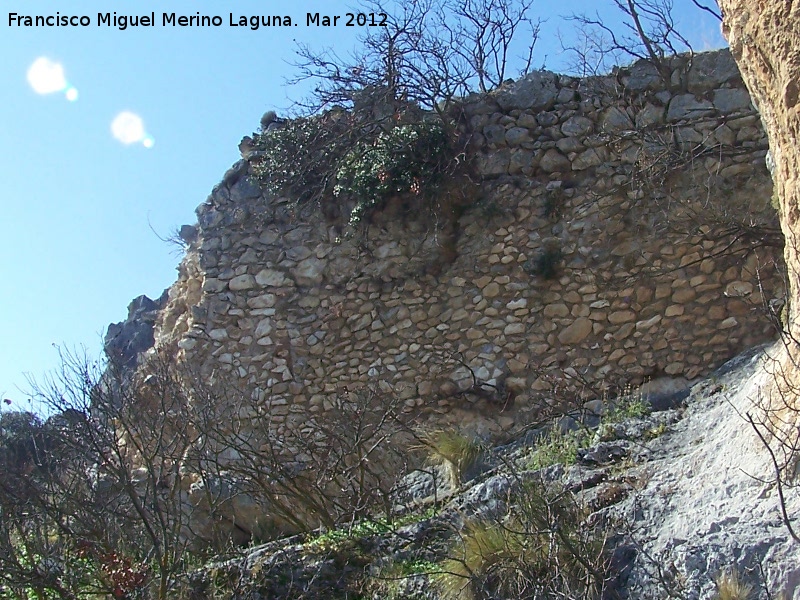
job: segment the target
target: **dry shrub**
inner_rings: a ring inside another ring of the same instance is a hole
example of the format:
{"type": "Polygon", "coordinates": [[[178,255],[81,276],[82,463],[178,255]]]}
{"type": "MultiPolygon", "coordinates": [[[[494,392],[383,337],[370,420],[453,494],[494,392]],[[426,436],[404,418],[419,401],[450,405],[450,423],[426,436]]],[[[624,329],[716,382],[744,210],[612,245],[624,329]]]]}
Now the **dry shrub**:
{"type": "Polygon", "coordinates": [[[524,488],[512,512],[504,520],[472,523],[466,527],[451,554],[441,565],[442,574],[437,577],[438,586],[443,598],[450,600],[473,600],[492,597],[523,599],[540,599],[561,598],[586,599],[598,597],[605,587],[607,566],[604,532],[584,525],[584,511],[577,505],[569,492],[538,482],[524,488]]]}

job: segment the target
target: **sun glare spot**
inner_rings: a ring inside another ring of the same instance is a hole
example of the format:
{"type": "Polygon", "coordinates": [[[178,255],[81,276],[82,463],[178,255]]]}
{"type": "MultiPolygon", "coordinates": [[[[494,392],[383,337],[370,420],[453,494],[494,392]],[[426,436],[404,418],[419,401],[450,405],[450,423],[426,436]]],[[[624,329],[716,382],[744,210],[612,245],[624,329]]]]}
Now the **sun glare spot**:
{"type": "Polygon", "coordinates": [[[53,61],[45,57],[39,57],[32,63],[27,72],[27,79],[32,88],[36,93],[44,95],[64,90],[68,87],[63,68],[61,64],[53,61]]]}
{"type": "Polygon", "coordinates": [[[139,115],[125,110],[116,116],[111,125],[111,130],[114,137],[123,144],[128,145],[141,142],[145,148],[151,148],[154,144],[154,139],[145,130],[143,121],[139,115]]]}
{"type": "Polygon", "coordinates": [[[77,89],[73,87],[71,87],[66,90],[65,95],[66,99],[71,102],[74,102],[78,100],[79,94],[77,89]]]}

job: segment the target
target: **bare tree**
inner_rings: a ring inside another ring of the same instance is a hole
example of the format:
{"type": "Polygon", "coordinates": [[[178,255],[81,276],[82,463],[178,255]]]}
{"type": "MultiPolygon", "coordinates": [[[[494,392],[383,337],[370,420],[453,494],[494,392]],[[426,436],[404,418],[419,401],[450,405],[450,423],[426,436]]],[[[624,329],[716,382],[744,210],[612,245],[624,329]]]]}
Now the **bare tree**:
{"type": "MultiPolygon", "coordinates": [[[[613,66],[637,60],[646,60],[654,66],[665,81],[669,82],[670,71],[667,59],[681,52],[692,52],[692,47],[688,40],[676,27],[673,0],[613,0],[613,5],[622,20],[622,27],[610,25],[611,19],[605,18],[598,12],[591,14],[583,13],[570,15],[567,20],[575,25],[576,35],[561,36],[562,48],[573,56],[569,67],[578,75],[598,75],[609,71],[613,66]]],[[[720,19],[720,14],[716,8],[698,0],[692,0],[697,8],[720,19]]]]}
{"type": "MultiPolygon", "coordinates": [[[[331,50],[318,50],[306,45],[298,46],[298,81],[311,80],[316,83],[313,94],[303,107],[315,111],[335,105],[349,107],[357,105],[365,93],[379,93],[384,104],[396,109],[412,104],[444,116],[454,100],[475,90],[486,92],[501,85],[514,64],[519,74],[529,70],[541,22],[529,16],[532,0],[413,0],[397,4],[397,12],[387,15],[386,27],[369,28],[362,40],[360,49],[351,57],[342,57],[331,50]]],[[[378,2],[366,2],[365,12],[382,13],[383,9],[378,2]]]]}
{"type": "Polygon", "coordinates": [[[0,486],[0,511],[3,515],[0,563],[8,586],[22,598],[72,598],[84,593],[103,593],[118,597],[166,598],[178,590],[186,564],[200,536],[192,528],[200,508],[185,502],[187,457],[198,442],[193,400],[195,393],[166,361],[152,361],[140,375],[132,378],[127,371],[75,355],[63,354],[60,372],[40,383],[33,382],[32,395],[54,415],[42,423],[33,418],[10,440],[4,435],[2,450],[4,461],[14,467],[15,477],[5,478],[0,486]]]}
{"type": "Polygon", "coordinates": [[[241,397],[221,409],[226,415],[224,428],[218,418],[208,420],[204,434],[209,439],[209,447],[227,447],[235,450],[235,459],[213,458],[208,451],[205,459],[221,461],[220,468],[239,484],[240,490],[261,505],[261,535],[269,537],[279,534],[310,530],[320,526],[332,529],[378,513],[389,519],[393,512],[392,495],[399,477],[407,471],[409,460],[405,452],[414,412],[404,412],[402,404],[396,397],[365,389],[340,394],[323,414],[275,414],[268,401],[252,400],[241,397]]]}

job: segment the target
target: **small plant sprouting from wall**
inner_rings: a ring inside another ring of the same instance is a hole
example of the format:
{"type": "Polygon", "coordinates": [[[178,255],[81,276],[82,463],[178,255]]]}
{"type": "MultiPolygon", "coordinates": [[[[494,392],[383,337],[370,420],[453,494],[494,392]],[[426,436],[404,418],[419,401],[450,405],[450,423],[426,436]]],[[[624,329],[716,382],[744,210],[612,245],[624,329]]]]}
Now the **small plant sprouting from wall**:
{"type": "Polygon", "coordinates": [[[527,261],[523,265],[523,269],[531,275],[539,277],[545,280],[554,280],[559,276],[561,264],[563,260],[563,254],[560,248],[547,246],[543,249],[533,258],[527,261]]]}

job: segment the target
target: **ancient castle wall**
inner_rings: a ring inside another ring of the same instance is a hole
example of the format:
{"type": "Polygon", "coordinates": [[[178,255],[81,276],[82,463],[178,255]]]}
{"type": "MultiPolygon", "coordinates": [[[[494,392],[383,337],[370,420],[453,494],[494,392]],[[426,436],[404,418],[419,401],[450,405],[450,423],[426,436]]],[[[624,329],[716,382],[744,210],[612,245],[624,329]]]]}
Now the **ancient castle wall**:
{"type": "Polygon", "coordinates": [[[205,379],[229,383],[271,408],[274,416],[324,412],[346,391],[369,386],[441,415],[464,415],[464,409],[496,416],[498,427],[511,427],[514,415],[554,392],[586,396],[663,376],[693,378],[714,368],[741,349],[774,336],[776,330],[764,310],[784,296],[779,248],[761,246],[776,219],[770,206],[771,186],[765,163],[767,140],[731,57],[723,51],[676,60],[671,85],[664,85],[656,71],[643,62],[605,77],[576,79],[539,71],[488,97],[466,99],[463,119],[478,180],[476,200],[459,218],[455,233],[436,224],[435,212],[409,216],[401,201],[378,214],[361,234],[352,236],[314,210],[299,211],[288,199],[266,195],[249,175],[247,159],[236,164],[197,211],[198,218],[180,272],[156,328],[156,346],[173,349],[205,379]]]}

